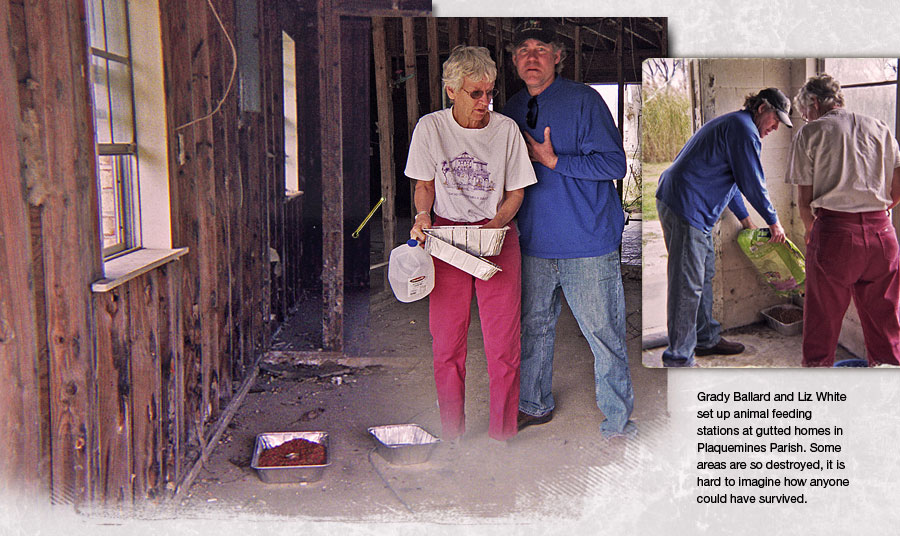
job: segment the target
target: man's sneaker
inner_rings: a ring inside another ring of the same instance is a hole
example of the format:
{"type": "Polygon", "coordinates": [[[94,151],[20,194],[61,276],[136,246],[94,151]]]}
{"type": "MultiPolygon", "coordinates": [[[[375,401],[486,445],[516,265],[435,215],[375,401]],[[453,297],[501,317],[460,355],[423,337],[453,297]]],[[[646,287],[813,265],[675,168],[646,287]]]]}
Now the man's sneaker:
{"type": "Polygon", "coordinates": [[[727,341],[722,337],[717,344],[709,348],[695,348],[695,355],[699,356],[716,355],[733,355],[742,353],[745,349],[744,345],[740,343],[727,341]]]}

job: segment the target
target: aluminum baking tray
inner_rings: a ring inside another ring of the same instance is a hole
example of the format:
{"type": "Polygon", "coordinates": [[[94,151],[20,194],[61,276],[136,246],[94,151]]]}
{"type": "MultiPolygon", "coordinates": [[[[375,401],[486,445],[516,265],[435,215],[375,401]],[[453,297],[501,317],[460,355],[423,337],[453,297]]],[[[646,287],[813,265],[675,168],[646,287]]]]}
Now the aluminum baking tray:
{"type": "Polygon", "coordinates": [[[775,310],[780,309],[793,310],[802,312],[802,308],[792,304],[784,304],[770,307],[761,311],[761,313],[770,327],[779,333],[786,336],[792,336],[802,334],[803,319],[787,324],[786,324],[775,318],[772,315],[775,310]]]}
{"type": "Polygon", "coordinates": [[[400,465],[409,465],[421,463],[427,461],[432,451],[440,440],[416,424],[397,424],[371,427],[367,429],[375,441],[378,453],[390,463],[400,465]]]}
{"type": "Polygon", "coordinates": [[[254,452],[250,466],[257,471],[259,477],[263,482],[277,483],[314,482],[322,478],[325,468],[331,464],[331,455],[328,443],[328,433],[321,431],[311,431],[307,432],[282,432],[262,433],[257,435],[254,452]],[[264,450],[276,447],[288,441],[299,438],[325,445],[326,463],[322,465],[311,465],[262,467],[258,465],[260,455],[264,450]]]}
{"type": "Polygon", "coordinates": [[[437,226],[423,231],[475,256],[487,257],[499,255],[507,232],[509,227],[486,229],[476,225],[466,225],[462,226],[437,226]]]}
{"type": "Polygon", "coordinates": [[[458,268],[463,271],[480,279],[485,280],[489,279],[498,272],[503,270],[499,266],[484,258],[472,255],[463,250],[456,247],[451,244],[431,235],[426,235],[425,250],[431,255],[458,268]]]}

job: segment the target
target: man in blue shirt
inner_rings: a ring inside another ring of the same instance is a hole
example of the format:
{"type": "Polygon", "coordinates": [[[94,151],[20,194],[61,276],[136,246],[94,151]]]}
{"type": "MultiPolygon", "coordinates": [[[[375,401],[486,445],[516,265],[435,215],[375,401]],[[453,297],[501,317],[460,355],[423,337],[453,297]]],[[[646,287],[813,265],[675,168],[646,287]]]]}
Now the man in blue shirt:
{"type": "Polygon", "coordinates": [[[694,367],[694,355],[737,354],[744,350],[744,345],[720,338],[720,325],[712,316],[712,280],[715,270],[715,257],[711,230],[727,205],[746,229],[754,227],[742,200],[742,193],[770,227],[772,242],[785,242],[784,231],[768,198],[760,157],[761,139],[784,123],[790,128],[790,102],[779,89],[768,88],[746,98],[743,109],[712,119],[693,135],[680,152],[671,166],[661,174],[657,192],[657,208],[668,253],[667,275],[668,279],[667,313],[668,345],[661,358],[666,367],[694,367]]]}
{"type": "Polygon", "coordinates": [[[604,437],[635,433],[636,428],[629,419],[633,408],[633,393],[625,342],[625,306],[618,251],[624,226],[624,215],[614,182],[626,174],[626,159],[619,133],[601,96],[591,87],[558,77],[556,70],[562,58],[562,49],[556,42],[556,29],[549,19],[529,19],[518,26],[512,56],[518,74],[527,87],[511,98],[502,112],[514,119],[523,131],[538,181],[527,189],[518,216],[522,254],[522,344],[519,428],[549,422],[555,406],[551,388],[556,323],[560,312],[562,292],[594,354],[595,389],[597,405],[606,417],[599,427],[604,437]]]}

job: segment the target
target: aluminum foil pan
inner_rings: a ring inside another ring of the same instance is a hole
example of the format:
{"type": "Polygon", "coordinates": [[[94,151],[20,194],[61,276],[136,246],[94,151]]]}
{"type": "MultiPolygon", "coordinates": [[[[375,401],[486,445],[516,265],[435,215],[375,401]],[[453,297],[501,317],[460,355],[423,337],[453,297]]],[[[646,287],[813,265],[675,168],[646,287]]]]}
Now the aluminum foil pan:
{"type": "Polygon", "coordinates": [[[463,250],[455,247],[451,244],[431,235],[426,235],[425,249],[429,254],[454,266],[467,273],[483,280],[488,280],[499,271],[502,271],[499,266],[481,257],[470,254],[463,250]]]}
{"type": "Polygon", "coordinates": [[[803,322],[800,320],[787,324],[783,323],[773,316],[775,310],[780,309],[802,311],[801,308],[791,304],[778,305],[767,308],[761,311],[762,314],[770,328],[785,336],[792,336],[801,334],[803,322]]]}
{"type": "Polygon", "coordinates": [[[499,255],[509,226],[493,229],[486,229],[474,226],[439,226],[429,229],[423,229],[425,233],[440,239],[472,255],[486,257],[499,255]]]}
{"type": "Polygon", "coordinates": [[[432,451],[440,440],[416,424],[399,424],[393,425],[378,426],[367,428],[375,441],[378,453],[390,463],[400,465],[408,465],[422,463],[428,459],[432,451]]]}
{"type": "Polygon", "coordinates": [[[258,434],[251,463],[251,467],[257,471],[259,477],[263,482],[276,483],[313,482],[320,480],[326,467],[331,465],[331,455],[328,443],[328,432],[313,431],[311,432],[279,432],[258,434]],[[324,445],[326,450],[326,463],[322,465],[313,465],[260,467],[258,464],[260,455],[264,450],[276,447],[288,441],[299,438],[324,445]]]}

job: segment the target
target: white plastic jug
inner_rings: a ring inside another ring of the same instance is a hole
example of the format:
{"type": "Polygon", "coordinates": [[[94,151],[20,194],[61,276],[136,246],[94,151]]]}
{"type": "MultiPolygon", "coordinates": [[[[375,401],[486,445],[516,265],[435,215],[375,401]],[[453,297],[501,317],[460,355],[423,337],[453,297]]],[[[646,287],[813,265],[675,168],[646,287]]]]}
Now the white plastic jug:
{"type": "Polygon", "coordinates": [[[432,258],[419,244],[415,239],[410,239],[408,242],[393,249],[389,257],[388,278],[392,289],[397,299],[402,302],[410,302],[418,300],[428,295],[434,289],[434,267],[432,258]]]}

